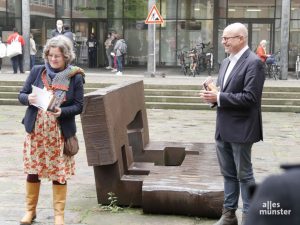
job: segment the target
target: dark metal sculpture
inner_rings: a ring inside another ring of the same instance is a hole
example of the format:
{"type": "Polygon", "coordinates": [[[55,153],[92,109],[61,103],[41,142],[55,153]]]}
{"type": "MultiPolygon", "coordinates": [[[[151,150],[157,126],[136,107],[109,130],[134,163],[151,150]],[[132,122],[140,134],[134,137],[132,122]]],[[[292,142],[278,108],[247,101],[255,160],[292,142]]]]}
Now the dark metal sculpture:
{"type": "Polygon", "coordinates": [[[144,212],[157,213],[178,214],[216,218],[221,216],[223,200],[223,184],[219,169],[213,144],[196,143],[150,142],[147,117],[144,98],[144,90],[143,81],[128,82],[98,90],[86,95],[83,112],[81,118],[86,148],[88,164],[94,168],[98,203],[108,204],[108,193],[113,192],[117,197],[119,205],[141,206],[144,212]]]}

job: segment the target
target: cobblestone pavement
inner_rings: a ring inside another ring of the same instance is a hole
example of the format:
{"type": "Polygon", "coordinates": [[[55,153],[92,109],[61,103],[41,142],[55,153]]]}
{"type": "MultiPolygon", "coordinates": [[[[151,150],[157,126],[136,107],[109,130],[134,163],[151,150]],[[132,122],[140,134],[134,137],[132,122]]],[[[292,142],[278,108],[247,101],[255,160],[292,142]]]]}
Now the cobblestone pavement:
{"type": "MultiPolygon", "coordinates": [[[[77,122],[81,150],[76,157],[77,174],[68,182],[68,196],[66,210],[66,225],[109,225],[120,224],[145,225],[149,224],[154,225],[190,225],[195,224],[206,225],[214,224],[215,220],[191,217],[167,215],[155,215],[143,214],[141,209],[126,209],[115,213],[103,211],[97,204],[93,168],[87,166],[84,143],[79,116],[77,122]]],[[[0,225],[16,225],[24,213],[25,176],[22,169],[22,147],[24,136],[24,128],[20,122],[26,107],[18,106],[1,106],[0,121],[0,149],[1,153],[0,162],[0,225]]],[[[298,147],[300,143],[300,114],[290,113],[263,113],[264,141],[253,145],[253,163],[256,177],[258,182],[262,181],[268,175],[281,172],[279,165],[287,162],[291,163],[300,162],[300,156],[298,147]]],[[[163,110],[147,110],[150,135],[150,140],[166,140],[190,142],[214,142],[215,111],[163,110]]],[[[38,218],[35,224],[49,225],[53,223],[52,194],[50,181],[43,181],[38,208],[38,218]]],[[[238,215],[240,216],[240,209],[238,215]]]]}

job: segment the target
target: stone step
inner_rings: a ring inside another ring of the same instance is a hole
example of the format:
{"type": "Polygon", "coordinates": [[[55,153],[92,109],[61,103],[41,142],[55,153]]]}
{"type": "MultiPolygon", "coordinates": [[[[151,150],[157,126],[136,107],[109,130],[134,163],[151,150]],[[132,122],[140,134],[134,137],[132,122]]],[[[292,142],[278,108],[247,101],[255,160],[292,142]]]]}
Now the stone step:
{"type": "MultiPolygon", "coordinates": [[[[160,102],[147,102],[146,100],[146,107],[150,109],[169,109],[190,110],[209,110],[211,109],[208,104],[202,103],[180,103],[160,102]]],[[[267,112],[292,112],[299,113],[300,111],[300,106],[298,105],[269,105],[263,104],[262,107],[262,111],[267,112]]],[[[21,105],[18,100],[19,99],[14,99],[0,98],[0,105],[21,105]]]]}
{"type": "MultiPolygon", "coordinates": [[[[211,109],[207,104],[201,103],[166,103],[150,102],[146,102],[146,108],[153,109],[171,109],[190,110],[207,110],[211,109]]],[[[265,112],[292,112],[299,113],[300,111],[300,106],[295,106],[277,105],[262,105],[262,111],[265,112]]]]}
{"type": "MultiPolygon", "coordinates": [[[[181,85],[175,84],[177,85],[173,85],[167,84],[169,85],[159,84],[144,84],[144,88],[147,89],[157,89],[178,90],[192,90],[197,91],[202,89],[202,86],[200,82],[199,84],[193,85],[181,85]]],[[[278,86],[265,86],[264,88],[264,92],[299,92],[300,94],[300,86],[286,87],[285,85],[284,87],[278,86]]],[[[86,83],[84,88],[94,88],[96,89],[106,87],[113,84],[114,83],[86,83]]],[[[0,81],[0,86],[19,86],[19,87],[23,86],[24,82],[25,81],[0,81]]]]}
{"type": "MultiPolygon", "coordinates": [[[[172,96],[147,96],[146,94],[145,99],[145,101],[148,102],[161,102],[180,103],[201,103],[199,96],[197,97],[192,97],[172,96]]],[[[268,98],[263,98],[262,100],[262,104],[265,105],[292,105],[290,106],[296,105],[300,106],[300,99],[286,99],[268,98]]]]}
{"type": "MultiPolygon", "coordinates": [[[[202,85],[175,85],[145,84],[145,100],[148,108],[169,109],[191,109],[196,110],[209,109],[208,105],[202,102],[199,98],[199,93],[202,85]]],[[[264,87],[262,103],[263,112],[264,111],[293,112],[299,112],[300,102],[300,87],[274,87],[264,87]]],[[[0,105],[20,105],[17,98],[20,90],[24,82],[22,81],[0,81],[0,105]]],[[[87,83],[85,86],[85,94],[113,84],[109,83],[87,83]]]]}
{"type": "MultiPolygon", "coordinates": [[[[145,89],[145,96],[179,96],[198,97],[200,92],[201,91],[195,90],[179,90],[159,89],[145,89]]],[[[263,98],[271,98],[290,99],[300,99],[300,92],[265,92],[264,90],[263,94],[263,98]]],[[[0,92],[19,92],[21,88],[21,86],[0,86],[0,92]]],[[[88,93],[96,90],[99,88],[91,87],[85,87],[85,93],[88,93]]]]}

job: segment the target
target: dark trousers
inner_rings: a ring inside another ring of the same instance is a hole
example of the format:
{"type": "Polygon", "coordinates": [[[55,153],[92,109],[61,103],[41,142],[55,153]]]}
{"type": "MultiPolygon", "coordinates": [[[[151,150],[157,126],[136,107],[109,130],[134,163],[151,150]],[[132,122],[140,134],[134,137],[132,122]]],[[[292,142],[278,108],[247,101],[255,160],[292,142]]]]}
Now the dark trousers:
{"type": "Polygon", "coordinates": [[[35,64],[35,55],[30,55],[30,71],[35,64]]]}
{"type": "Polygon", "coordinates": [[[89,60],[89,67],[92,68],[96,67],[97,65],[96,66],[97,62],[97,54],[96,50],[89,50],[88,54],[89,60]]]}
{"type": "Polygon", "coordinates": [[[2,67],[2,58],[0,58],[0,71],[2,67]]]}
{"type": "Polygon", "coordinates": [[[16,56],[15,56],[11,58],[13,69],[14,73],[17,73],[18,71],[18,67],[20,71],[20,73],[24,73],[23,64],[23,55],[21,54],[16,56]]]}

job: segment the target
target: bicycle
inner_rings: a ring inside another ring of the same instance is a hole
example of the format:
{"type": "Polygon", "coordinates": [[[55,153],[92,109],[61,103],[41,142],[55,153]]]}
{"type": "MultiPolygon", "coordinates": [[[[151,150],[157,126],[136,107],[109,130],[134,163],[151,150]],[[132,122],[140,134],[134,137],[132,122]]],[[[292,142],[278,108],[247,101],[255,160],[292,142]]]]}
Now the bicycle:
{"type": "Polygon", "coordinates": [[[265,63],[266,73],[269,77],[270,78],[274,78],[274,80],[278,80],[281,73],[281,67],[279,63],[280,61],[280,51],[277,51],[276,53],[268,57],[265,63]]]}
{"type": "Polygon", "coordinates": [[[189,66],[187,65],[185,60],[186,56],[185,54],[187,53],[181,49],[177,55],[177,57],[179,61],[181,70],[185,76],[186,76],[188,72],[188,68],[189,66]]]}
{"type": "Polygon", "coordinates": [[[213,52],[213,47],[208,48],[208,50],[206,51],[203,50],[210,45],[210,42],[206,43],[208,44],[201,43],[201,51],[199,55],[198,56],[198,63],[197,70],[198,74],[201,72],[207,71],[209,76],[210,75],[214,69],[213,52]]]}

